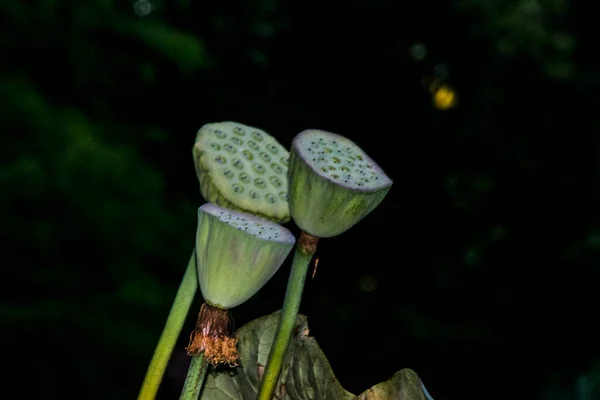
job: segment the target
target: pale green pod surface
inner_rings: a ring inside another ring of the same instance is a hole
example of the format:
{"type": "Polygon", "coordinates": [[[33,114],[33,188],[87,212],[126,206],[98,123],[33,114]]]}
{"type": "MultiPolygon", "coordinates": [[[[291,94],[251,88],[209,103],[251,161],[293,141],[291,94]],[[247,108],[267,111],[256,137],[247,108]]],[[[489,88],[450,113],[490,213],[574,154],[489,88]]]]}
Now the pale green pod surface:
{"type": "Polygon", "coordinates": [[[355,143],[344,137],[333,133],[317,130],[305,130],[296,136],[292,144],[290,163],[288,174],[290,211],[295,222],[302,230],[311,235],[324,238],[339,235],[353,226],[379,205],[389,190],[393,182],[372,159],[365,154],[355,143]]]}
{"type": "Polygon", "coordinates": [[[278,270],[290,252],[295,242],[293,234],[287,229],[273,222],[245,213],[235,211],[206,202],[198,211],[198,223],[196,239],[196,249],[198,276],[202,295],[207,303],[218,308],[229,309],[243,303],[256,293],[278,270]]]}
{"type": "Polygon", "coordinates": [[[281,223],[291,220],[287,198],[288,186],[287,176],[289,152],[270,135],[259,129],[234,122],[206,123],[197,133],[193,151],[194,162],[202,196],[209,202],[235,210],[246,212],[281,223]]]}

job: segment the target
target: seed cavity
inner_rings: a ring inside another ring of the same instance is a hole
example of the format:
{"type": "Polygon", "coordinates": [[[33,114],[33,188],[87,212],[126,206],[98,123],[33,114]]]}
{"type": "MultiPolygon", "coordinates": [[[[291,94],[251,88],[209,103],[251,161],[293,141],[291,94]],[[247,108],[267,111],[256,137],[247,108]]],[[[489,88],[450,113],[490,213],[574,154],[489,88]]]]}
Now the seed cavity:
{"type": "Polygon", "coordinates": [[[219,151],[221,148],[222,147],[218,144],[214,142],[213,141],[210,145],[213,150],[219,151]]]}
{"type": "Polygon", "coordinates": [[[243,136],[245,135],[245,130],[238,126],[233,128],[233,131],[236,135],[243,136]]]}
{"type": "Polygon", "coordinates": [[[228,152],[234,154],[237,152],[237,148],[234,146],[228,143],[227,143],[222,147],[228,152]]]}
{"type": "Polygon", "coordinates": [[[280,199],[286,201],[288,200],[288,196],[287,193],[282,191],[281,193],[280,191],[278,195],[280,199]]]}
{"type": "Polygon", "coordinates": [[[214,131],[214,135],[217,136],[217,137],[222,139],[227,137],[227,135],[222,131],[218,129],[214,131]]]}
{"type": "Polygon", "coordinates": [[[267,145],[266,146],[267,150],[273,154],[275,154],[274,155],[278,153],[278,147],[273,144],[269,144],[267,145]]]}
{"type": "Polygon", "coordinates": [[[215,156],[215,161],[219,164],[225,164],[227,160],[226,159],[226,158],[220,155],[216,157],[215,156]]]}
{"type": "Polygon", "coordinates": [[[236,158],[232,160],[232,164],[236,169],[240,169],[240,170],[244,168],[244,164],[241,160],[236,158]]]}
{"type": "Polygon", "coordinates": [[[234,136],[230,137],[230,139],[233,143],[234,143],[240,146],[244,143],[244,141],[238,137],[234,136]]]}
{"type": "Polygon", "coordinates": [[[229,169],[228,169],[223,172],[223,173],[226,178],[231,179],[234,177],[234,172],[229,169]]]}
{"type": "Polygon", "coordinates": [[[249,174],[247,173],[243,172],[239,174],[238,179],[242,182],[247,184],[250,183],[251,179],[249,174]]]}
{"type": "Polygon", "coordinates": [[[265,171],[265,169],[263,165],[256,163],[253,164],[253,169],[256,173],[261,174],[263,174],[265,171]]]}
{"type": "Polygon", "coordinates": [[[267,193],[265,196],[265,200],[266,199],[268,203],[273,204],[277,202],[277,198],[272,194],[271,193],[267,193]]]}
{"type": "Polygon", "coordinates": [[[242,153],[245,159],[249,161],[253,160],[254,158],[253,154],[248,150],[244,150],[242,153]]]}
{"type": "Polygon", "coordinates": [[[253,141],[248,141],[247,144],[251,149],[256,151],[260,149],[260,146],[256,143],[253,141]]]}
{"type": "Polygon", "coordinates": [[[244,188],[240,185],[236,183],[235,183],[233,184],[232,185],[233,191],[236,193],[242,193],[244,190],[244,188]]]}
{"type": "Polygon", "coordinates": [[[273,163],[271,164],[271,168],[275,173],[279,174],[283,173],[283,169],[282,168],[279,164],[275,163],[273,163]]]}
{"type": "Polygon", "coordinates": [[[251,135],[256,141],[261,142],[263,139],[263,134],[257,131],[253,131],[251,134],[251,135]]]}
{"type": "Polygon", "coordinates": [[[266,182],[261,178],[255,178],[254,182],[255,186],[259,188],[260,189],[265,189],[266,187],[266,182]]]}
{"type": "Polygon", "coordinates": [[[260,198],[260,196],[257,192],[253,190],[249,190],[249,195],[252,199],[256,200],[260,198]]]}
{"type": "Polygon", "coordinates": [[[278,188],[282,186],[282,182],[281,181],[278,177],[274,176],[270,176],[269,178],[269,182],[276,188],[278,188]]]}
{"type": "Polygon", "coordinates": [[[262,151],[259,155],[262,160],[267,163],[271,161],[271,157],[267,154],[263,152],[262,151]]]}

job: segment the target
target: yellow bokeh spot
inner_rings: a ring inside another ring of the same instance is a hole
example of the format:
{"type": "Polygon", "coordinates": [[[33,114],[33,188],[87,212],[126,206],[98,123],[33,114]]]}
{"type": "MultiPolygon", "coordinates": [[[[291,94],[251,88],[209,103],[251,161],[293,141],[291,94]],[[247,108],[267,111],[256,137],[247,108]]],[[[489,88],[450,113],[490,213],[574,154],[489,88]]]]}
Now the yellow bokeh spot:
{"type": "Polygon", "coordinates": [[[434,104],[436,108],[443,110],[448,109],[456,105],[456,95],[454,91],[449,86],[445,85],[441,85],[435,91],[433,95],[434,104]]]}

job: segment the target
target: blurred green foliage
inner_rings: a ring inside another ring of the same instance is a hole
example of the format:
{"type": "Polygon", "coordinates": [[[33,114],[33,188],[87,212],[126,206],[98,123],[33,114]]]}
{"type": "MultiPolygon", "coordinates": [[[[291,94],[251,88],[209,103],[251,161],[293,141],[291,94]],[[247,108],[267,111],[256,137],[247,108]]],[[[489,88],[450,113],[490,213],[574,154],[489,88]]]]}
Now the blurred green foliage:
{"type": "MultiPolygon", "coordinates": [[[[342,385],[357,394],[403,367],[413,368],[436,399],[507,398],[512,386],[524,387],[523,396],[545,399],[594,399],[598,390],[598,330],[594,323],[597,284],[600,276],[598,244],[599,120],[594,103],[600,80],[594,44],[599,32],[589,5],[558,0],[513,0],[503,3],[457,0],[447,4],[395,3],[388,0],[340,2],[252,0],[224,2],[154,1],[144,15],[138,3],[104,0],[70,3],[48,0],[26,1],[0,1],[0,133],[0,230],[5,277],[1,280],[0,328],[9,346],[11,383],[25,384],[29,397],[59,398],[79,391],[84,398],[132,398],[136,394],[193,245],[197,206],[201,203],[190,155],[196,129],[210,121],[233,120],[262,127],[288,146],[294,134],[305,128],[323,128],[347,135],[363,146],[397,182],[384,204],[354,230],[321,245],[319,272],[307,287],[302,310],[342,385]],[[458,108],[447,112],[436,111],[420,82],[424,75],[443,70],[461,98],[458,108]],[[356,357],[340,337],[363,348],[364,372],[355,377],[356,357]],[[420,62],[410,58],[409,49],[419,42],[426,51],[420,62]],[[358,282],[368,272],[373,290],[364,292],[358,282]],[[396,234],[364,234],[394,229],[396,234]],[[345,255],[352,248],[369,250],[345,255]],[[386,146],[369,146],[370,139],[386,146]],[[506,384],[508,367],[513,381],[506,384]]],[[[238,325],[280,308],[288,269],[284,268],[253,300],[233,313],[238,325]]],[[[187,365],[176,357],[162,397],[175,397],[187,365]]]]}

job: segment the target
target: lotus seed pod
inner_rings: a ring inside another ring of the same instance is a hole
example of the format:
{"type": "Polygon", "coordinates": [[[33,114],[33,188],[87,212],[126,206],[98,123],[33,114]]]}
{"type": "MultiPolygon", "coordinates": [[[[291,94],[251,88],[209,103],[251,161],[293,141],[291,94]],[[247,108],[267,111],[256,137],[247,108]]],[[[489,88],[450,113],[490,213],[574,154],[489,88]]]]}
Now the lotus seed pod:
{"type": "Polygon", "coordinates": [[[282,224],[290,220],[289,206],[287,201],[288,183],[287,173],[289,157],[289,152],[272,137],[262,130],[234,122],[208,123],[198,131],[193,151],[194,161],[202,195],[208,202],[232,209],[253,214],[282,224]]]}
{"type": "Polygon", "coordinates": [[[198,223],[196,239],[196,250],[198,274],[201,291],[206,302],[212,306],[224,309],[229,309],[243,303],[256,293],[278,270],[290,252],[295,242],[293,234],[285,228],[273,222],[245,213],[235,211],[205,202],[198,210],[198,223]]]}
{"type": "Polygon", "coordinates": [[[374,209],[383,199],[392,185],[392,181],[373,160],[366,155],[356,144],[344,137],[333,133],[317,130],[304,130],[293,139],[288,177],[290,183],[289,192],[289,199],[291,215],[297,225],[308,234],[319,237],[330,237],[338,235],[349,229],[374,209]]]}

